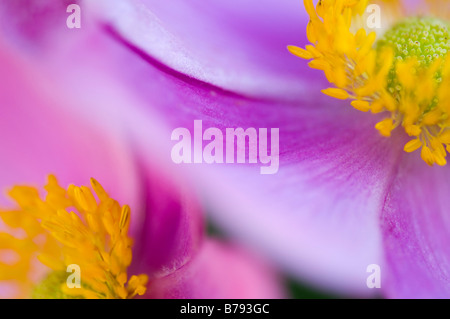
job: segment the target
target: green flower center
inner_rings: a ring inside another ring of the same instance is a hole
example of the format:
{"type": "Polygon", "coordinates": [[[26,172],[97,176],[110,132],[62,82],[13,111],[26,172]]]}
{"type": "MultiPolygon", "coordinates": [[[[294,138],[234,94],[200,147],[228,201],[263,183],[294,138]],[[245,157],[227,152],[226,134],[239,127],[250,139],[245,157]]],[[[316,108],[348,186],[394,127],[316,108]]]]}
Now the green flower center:
{"type": "Polygon", "coordinates": [[[401,60],[410,57],[416,57],[421,64],[428,65],[439,57],[445,57],[450,48],[449,25],[444,21],[434,18],[416,18],[407,19],[399,23],[389,30],[378,43],[378,47],[388,45],[394,48],[396,59],[401,60]]]}
{"type": "MultiPolygon", "coordinates": [[[[378,51],[388,46],[394,50],[395,57],[395,61],[388,78],[388,91],[392,94],[403,89],[397,80],[396,67],[396,62],[406,60],[409,58],[416,58],[422,68],[428,68],[432,62],[439,58],[445,58],[450,50],[450,46],[449,23],[436,18],[429,18],[415,17],[406,19],[396,25],[385,33],[382,39],[378,40],[377,47],[378,51]]],[[[436,82],[440,82],[440,72],[436,72],[436,82]]]]}
{"type": "Polygon", "coordinates": [[[61,286],[66,283],[67,278],[69,273],[62,271],[53,271],[33,288],[32,295],[32,299],[79,299],[83,296],[76,297],[66,294],[62,291],[61,286]]]}

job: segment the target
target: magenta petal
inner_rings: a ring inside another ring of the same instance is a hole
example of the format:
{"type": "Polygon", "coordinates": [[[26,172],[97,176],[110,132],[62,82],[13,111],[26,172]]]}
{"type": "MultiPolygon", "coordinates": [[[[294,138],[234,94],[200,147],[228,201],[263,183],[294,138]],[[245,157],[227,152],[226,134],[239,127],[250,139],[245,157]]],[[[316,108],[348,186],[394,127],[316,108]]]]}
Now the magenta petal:
{"type": "Polygon", "coordinates": [[[145,172],[145,179],[142,184],[147,195],[144,205],[146,213],[140,228],[140,234],[135,241],[134,258],[135,262],[132,267],[138,272],[143,272],[149,274],[151,278],[163,276],[168,274],[183,266],[197,251],[203,236],[203,216],[195,195],[189,188],[187,182],[176,182],[174,176],[163,174],[160,167],[146,167],[145,172]]]}
{"type": "MultiPolygon", "coordinates": [[[[118,108],[129,107],[130,99],[126,99],[115,79],[110,77],[108,72],[88,72],[83,68],[101,69],[101,63],[77,65],[77,60],[73,59],[74,68],[64,68],[65,63],[56,68],[59,73],[52,73],[47,69],[38,67],[44,76],[34,74],[35,68],[25,60],[17,62],[17,67],[28,73],[29,82],[24,82],[22,74],[16,79],[4,79],[7,92],[5,105],[10,105],[0,120],[4,125],[0,129],[5,135],[20,130],[13,138],[2,140],[10,149],[10,156],[0,157],[0,164],[13,168],[0,172],[0,176],[5,174],[5,186],[26,182],[41,184],[47,174],[54,172],[64,185],[68,183],[87,184],[91,176],[99,180],[108,191],[123,204],[130,204],[133,213],[132,236],[136,238],[135,268],[152,276],[160,276],[176,270],[184,264],[196,250],[202,238],[203,228],[201,212],[194,200],[195,194],[188,190],[189,184],[175,181],[180,177],[171,176],[166,163],[157,162],[159,152],[156,147],[147,158],[143,159],[127,137],[130,133],[120,123],[118,108]],[[78,123],[79,111],[85,116],[84,122],[78,123]],[[31,79],[40,81],[37,86],[31,79]],[[106,132],[110,132],[110,136],[102,136],[106,132]],[[25,96],[18,92],[29,92],[25,96]]],[[[16,74],[15,70],[5,70],[5,74],[16,74]]]]}
{"type": "Polygon", "coordinates": [[[304,62],[287,51],[287,45],[306,45],[305,29],[308,19],[301,3],[297,0],[274,1],[270,0],[241,0],[189,1],[173,0],[169,2],[148,0],[116,1],[91,1],[100,18],[105,21],[125,39],[165,65],[179,72],[228,90],[254,96],[276,97],[280,99],[296,99],[306,92],[309,77],[317,77],[321,75],[309,69],[304,62]]]}
{"type": "MultiPolygon", "coordinates": [[[[249,99],[230,94],[196,81],[189,81],[145,63],[152,60],[135,60],[129,55],[127,67],[137,72],[125,72],[122,78],[132,83],[133,90],[152,111],[158,111],[165,120],[169,128],[186,127],[192,132],[194,119],[202,119],[204,128],[215,127],[223,130],[228,127],[280,128],[280,168],[277,174],[269,176],[259,175],[259,165],[210,165],[197,166],[181,165],[180,167],[194,170],[194,180],[201,181],[212,202],[212,215],[231,233],[263,250],[289,271],[327,288],[354,293],[368,294],[376,292],[366,287],[367,266],[374,263],[383,264],[379,216],[403,141],[397,136],[387,139],[380,136],[374,128],[377,117],[352,110],[350,106],[322,96],[318,90],[304,98],[298,103],[267,102],[249,99]]],[[[149,126],[158,122],[151,112],[145,118],[149,126]]],[[[150,144],[150,135],[138,134],[137,139],[150,144]]]]}
{"type": "Polygon", "coordinates": [[[6,39],[21,48],[34,53],[38,53],[51,48],[51,46],[73,35],[72,29],[67,28],[66,21],[70,13],[66,13],[67,7],[71,4],[77,4],[81,0],[60,0],[56,1],[50,0],[27,0],[26,3],[23,1],[2,1],[0,4],[0,31],[6,39]]]}
{"type": "MultiPolygon", "coordinates": [[[[79,185],[89,185],[91,176],[96,178],[103,186],[107,192],[121,203],[130,205],[132,209],[132,231],[140,224],[140,196],[138,188],[137,172],[132,161],[129,150],[118,135],[112,134],[108,136],[71,113],[65,112],[64,106],[77,104],[76,100],[68,99],[65,91],[55,85],[51,85],[48,78],[44,77],[35,67],[10,48],[4,45],[3,40],[0,38],[0,162],[0,208],[16,207],[6,196],[6,191],[15,185],[31,184],[42,189],[48,175],[52,173],[56,175],[61,185],[65,187],[72,183],[79,185]]],[[[0,282],[0,298],[10,297],[16,294],[17,290],[12,283],[0,282]]],[[[32,273],[39,279],[39,271],[32,273]]],[[[0,229],[5,226],[0,220],[0,229]]]]}
{"type": "MultiPolygon", "coordinates": [[[[62,106],[77,105],[76,101],[67,99],[65,92],[50,84],[49,80],[40,74],[35,66],[24,60],[18,54],[7,47],[0,40],[0,88],[0,136],[0,147],[2,155],[0,159],[0,185],[3,193],[7,187],[23,183],[44,184],[47,174],[54,173],[65,187],[70,183],[81,185],[88,185],[90,176],[96,178],[112,196],[124,203],[129,203],[133,208],[139,197],[136,187],[136,172],[132,165],[132,158],[125,144],[114,134],[107,136],[72,114],[64,111],[62,106]]],[[[0,202],[6,203],[3,195],[0,202]]]]}
{"type": "MultiPolygon", "coordinates": [[[[365,294],[376,293],[366,287],[367,266],[374,263],[383,264],[379,216],[403,142],[396,134],[390,139],[382,138],[374,128],[378,117],[354,110],[349,105],[324,96],[315,88],[298,102],[263,101],[234,94],[185,76],[157,63],[143,52],[123,41],[114,34],[109,37],[99,34],[73,49],[66,61],[70,60],[76,74],[87,74],[88,85],[78,87],[80,94],[95,96],[99,92],[92,92],[92,86],[98,90],[106,86],[111,97],[96,108],[97,114],[88,113],[91,117],[108,118],[118,117],[129,124],[129,132],[144,159],[150,159],[157,153],[166,165],[172,165],[172,170],[187,170],[209,197],[212,214],[219,223],[242,240],[249,242],[275,260],[285,269],[294,274],[326,288],[352,293],[365,294]],[[280,128],[280,169],[276,175],[260,175],[259,165],[216,164],[212,165],[173,165],[170,156],[170,132],[178,126],[193,130],[193,120],[203,120],[203,127],[232,128],[280,128]],[[114,96],[118,91],[109,78],[121,79],[134,99],[120,101],[114,96]],[[92,70],[110,73],[102,76],[92,70]]],[[[66,70],[58,78],[64,82],[73,74],[66,70]]],[[[311,81],[311,86],[321,86],[315,81],[311,81]]]]}
{"type": "Polygon", "coordinates": [[[281,287],[281,280],[270,267],[254,256],[239,248],[213,240],[207,240],[198,254],[186,265],[172,274],[149,283],[148,298],[173,298],[180,299],[184,298],[205,299],[226,299],[231,298],[235,299],[248,298],[252,299],[267,298],[281,298],[286,297],[281,287]]]}
{"type": "Polygon", "coordinates": [[[399,298],[450,298],[450,217],[449,213],[450,201],[450,172],[449,167],[427,167],[420,158],[418,153],[411,155],[405,155],[397,173],[397,177],[393,183],[386,202],[382,218],[384,248],[387,262],[386,267],[381,270],[382,285],[388,297],[399,298]]]}
{"type": "Polygon", "coordinates": [[[287,271],[327,289],[348,293],[366,295],[378,292],[366,286],[367,268],[372,263],[383,265],[382,243],[379,225],[379,215],[382,209],[388,187],[393,177],[397,153],[395,147],[402,143],[396,138],[388,142],[374,132],[371,125],[355,114],[355,123],[341,127],[337,116],[332,120],[327,117],[320,120],[311,111],[308,117],[297,118],[298,129],[280,136],[283,152],[280,158],[280,168],[278,174],[271,176],[259,175],[258,168],[218,167],[215,176],[209,185],[215,183],[215,193],[209,192],[216,202],[216,209],[211,211],[215,220],[232,234],[258,247],[280,263],[287,271]],[[357,128],[358,124],[367,128],[357,128]]]}

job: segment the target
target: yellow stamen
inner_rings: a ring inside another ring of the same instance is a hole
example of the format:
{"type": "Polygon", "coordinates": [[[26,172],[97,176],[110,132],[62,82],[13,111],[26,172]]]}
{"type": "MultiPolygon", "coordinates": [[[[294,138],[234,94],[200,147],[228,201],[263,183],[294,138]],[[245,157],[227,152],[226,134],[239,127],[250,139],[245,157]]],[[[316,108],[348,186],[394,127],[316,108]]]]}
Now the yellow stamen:
{"type": "Polygon", "coordinates": [[[422,148],[421,157],[428,164],[446,165],[446,150],[450,150],[450,58],[448,52],[450,48],[449,15],[432,12],[429,16],[439,16],[444,19],[420,17],[402,17],[401,1],[381,1],[382,13],[391,12],[398,21],[380,37],[374,32],[369,32],[362,15],[366,11],[368,0],[319,0],[315,7],[312,0],[303,0],[306,10],[310,17],[307,29],[307,36],[312,45],[308,45],[304,50],[290,45],[289,50],[295,55],[308,60],[311,68],[322,70],[333,87],[322,90],[323,94],[342,100],[351,99],[351,105],[359,111],[377,113],[386,112],[386,118],[375,125],[381,135],[388,137],[396,127],[402,126],[405,132],[414,139],[404,146],[406,153],[422,148]]]}
{"type": "Polygon", "coordinates": [[[323,93],[330,96],[335,98],[344,100],[348,98],[349,96],[349,94],[344,90],[336,88],[329,88],[321,91],[323,92],[323,93]]]}
{"type": "Polygon", "coordinates": [[[422,146],[422,143],[420,139],[415,139],[410,141],[404,146],[405,153],[406,152],[412,152],[416,150],[422,146]]]}
{"type": "Polygon", "coordinates": [[[363,112],[366,112],[370,110],[370,105],[368,101],[356,100],[355,100],[351,102],[351,104],[354,108],[363,112]]]}
{"type": "Polygon", "coordinates": [[[89,187],[84,186],[78,187],[71,185],[66,189],[60,187],[55,177],[51,175],[45,188],[47,192],[45,199],[40,199],[37,188],[20,186],[13,187],[9,194],[17,203],[19,208],[15,210],[0,210],[0,216],[7,228],[7,232],[0,232],[0,249],[7,248],[21,256],[15,264],[9,265],[0,260],[0,280],[12,280],[22,288],[22,295],[16,297],[59,298],[131,298],[145,293],[148,279],[146,275],[132,276],[128,279],[127,269],[132,259],[132,240],[128,235],[131,211],[127,205],[122,206],[108,195],[96,180],[91,179],[91,184],[98,201],[89,187]],[[66,281],[70,274],[67,270],[68,265],[78,265],[81,271],[80,277],[81,287],[69,287],[66,281]],[[39,267],[37,261],[46,267],[47,277],[39,283],[33,282],[33,274],[39,267]],[[14,234],[20,229],[25,232],[26,238],[19,238],[14,234]]]}

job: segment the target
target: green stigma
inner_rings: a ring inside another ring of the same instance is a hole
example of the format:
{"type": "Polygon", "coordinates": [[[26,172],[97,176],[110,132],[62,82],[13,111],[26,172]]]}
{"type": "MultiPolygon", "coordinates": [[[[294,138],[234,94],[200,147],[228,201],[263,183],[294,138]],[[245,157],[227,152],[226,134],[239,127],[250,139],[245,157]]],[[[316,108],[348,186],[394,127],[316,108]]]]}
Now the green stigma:
{"type": "Polygon", "coordinates": [[[435,18],[409,18],[397,24],[393,28],[386,32],[382,39],[378,43],[378,48],[388,45],[394,48],[396,60],[403,60],[409,57],[416,57],[422,65],[428,65],[436,59],[440,57],[445,57],[450,49],[449,24],[443,21],[435,18]]]}
{"type": "Polygon", "coordinates": [[[61,271],[52,272],[33,288],[32,295],[31,297],[34,299],[81,299],[81,297],[70,296],[64,293],[61,288],[61,285],[65,284],[67,279],[67,272],[61,271]]]}
{"type": "MultiPolygon", "coordinates": [[[[384,36],[377,42],[377,51],[388,46],[394,50],[395,57],[393,66],[389,74],[387,88],[390,93],[394,95],[402,90],[402,85],[398,82],[396,72],[396,62],[406,60],[409,58],[416,58],[422,68],[427,68],[434,61],[439,58],[445,58],[450,49],[450,45],[449,24],[442,20],[435,18],[412,17],[402,21],[386,32],[384,36]]],[[[441,73],[439,70],[435,76],[436,82],[441,82],[441,73]]]]}

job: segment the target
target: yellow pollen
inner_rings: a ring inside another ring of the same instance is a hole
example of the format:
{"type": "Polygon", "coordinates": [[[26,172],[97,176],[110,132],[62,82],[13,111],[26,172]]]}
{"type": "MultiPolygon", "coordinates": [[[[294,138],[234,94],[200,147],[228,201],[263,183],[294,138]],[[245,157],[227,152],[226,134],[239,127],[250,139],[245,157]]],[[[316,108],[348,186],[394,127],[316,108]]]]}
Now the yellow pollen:
{"type": "Polygon", "coordinates": [[[126,205],[122,206],[108,195],[100,184],[91,178],[91,186],[94,192],[88,187],[71,185],[66,189],[61,187],[54,176],[50,175],[45,189],[48,194],[41,200],[37,188],[26,186],[14,186],[8,194],[19,206],[14,210],[0,210],[0,218],[4,222],[3,229],[7,230],[0,233],[0,250],[12,251],[19,257],[14,263],[6,262],[0,258],[0,281],[14,282],[21,294],[15,297],[60,298],[131,298],[145,293],[148,280],[147,275],[141,275],[128,277],[127,270],[132,260],[132,240],[128,235],[130,220],[130,208],[126,205]],[[67,280],[72,273],[68,271],[68,266],[79,266],[80,287],[67,284],[67,280]],[[42,270],[45,278],[38,282],[33,277],[42,270]]]}
{"type": "Polygon", "coordinates": [[[402,17],[399,1],[381,1],[382,10],[396,12],[398,20],[381,38],[374,32],[368,32],[363,16],[368,4],[368,0],[319,0],[315,6],[312,0],[303,0],[306,10],[310,17],[306,33],[311,44],[303,48],[288,46],[289,51],[300,58],[307,59],[311,68],[322,70],[333,87],[322,90],[324,94],[341,100],[351,99],[351,106],[360,111],[386,114],[385,118],[374,126],[384,136],[389,137],[394,129],[401,126],[412,139],[404,147],[404,151],[412,152],[421,148],[421,157],[428,164],[445,165],[447,153],[450,149],[450,56],[448,52],[450,48],[449,22],[437,18],[415,17],[402,17]]]}

